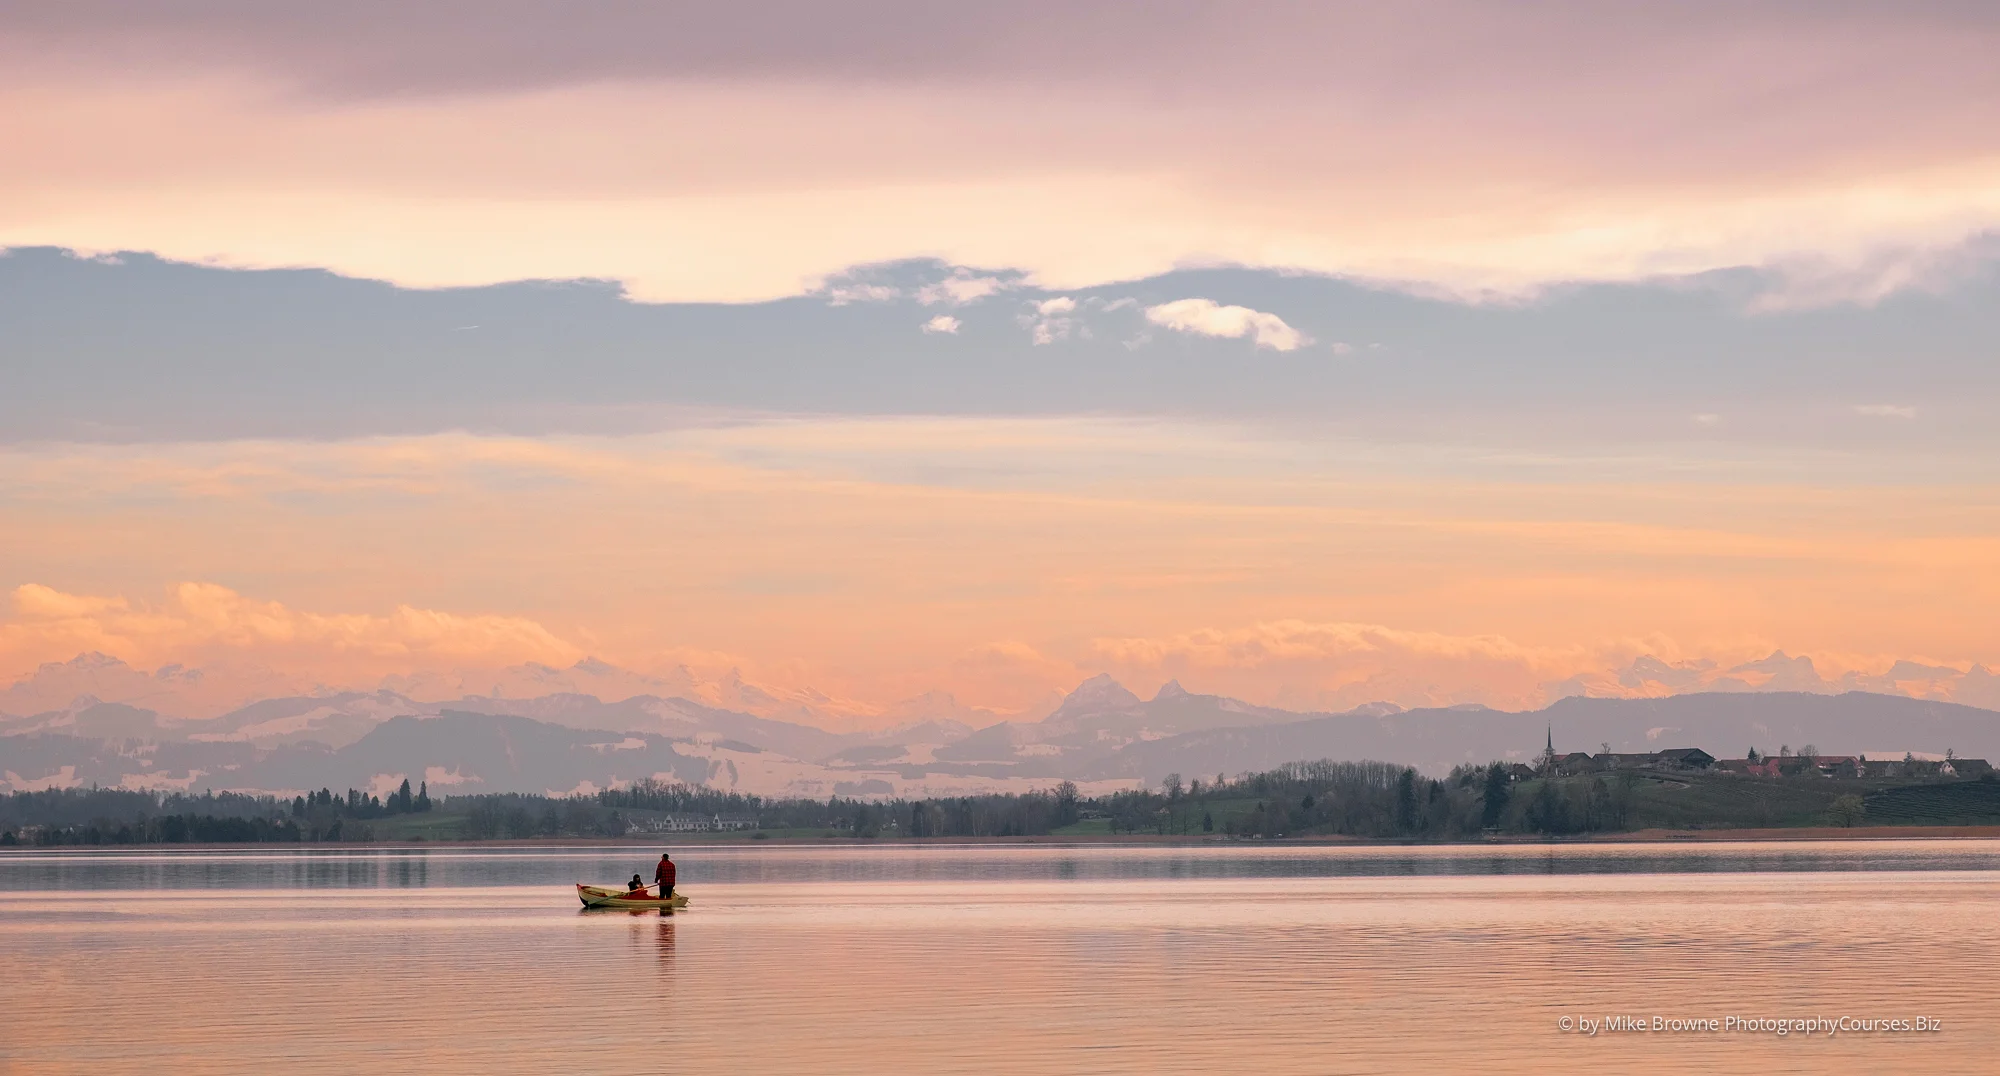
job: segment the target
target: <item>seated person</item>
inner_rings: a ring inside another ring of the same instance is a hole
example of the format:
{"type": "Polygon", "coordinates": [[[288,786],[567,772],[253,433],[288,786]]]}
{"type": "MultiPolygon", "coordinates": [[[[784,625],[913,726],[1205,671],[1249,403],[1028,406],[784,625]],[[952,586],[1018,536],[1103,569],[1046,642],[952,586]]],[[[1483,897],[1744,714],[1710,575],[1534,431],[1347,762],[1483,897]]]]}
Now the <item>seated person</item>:
{"type": "Polygon", "coordinates": [[[646,885],[642,881],[640,875],[635,873],[628,884],[629,891],[627,896],[645,896],[646,885]]]}

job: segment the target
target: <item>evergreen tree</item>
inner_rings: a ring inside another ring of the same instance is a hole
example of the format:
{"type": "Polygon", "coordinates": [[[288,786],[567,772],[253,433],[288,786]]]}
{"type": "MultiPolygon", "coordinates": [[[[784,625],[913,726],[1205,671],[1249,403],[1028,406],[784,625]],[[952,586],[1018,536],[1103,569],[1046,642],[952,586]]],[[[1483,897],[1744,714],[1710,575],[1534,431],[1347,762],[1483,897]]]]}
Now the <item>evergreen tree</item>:
{"type": "Polygon", "coordinates": [[[1418,801],[1415,784],[1416,780],[1416,771],[1412,768],[1405,768],[1397,778],[1396,799],[1396,822],[1399,828],[1406,832],[1416,829],[1418,809],[1418,801]]]}
{"type": "Polygon", "coordinates": [[[1546,779],[1540,782],[1536,795],[1529,803],[1526,814],[1529,825],[1536,831],[1552,834],[1568,833],[1572,828],[1568,799],[1554,780],[1546,779]]]}
{"type": "Polygon", "coordinates": [[[1503,763],[1495,762],[1488,767],[1484,792],[1482,812],[1482,827],[1496,828],[1504,816],[1510,795],[1508,771],[1503,763]]]}

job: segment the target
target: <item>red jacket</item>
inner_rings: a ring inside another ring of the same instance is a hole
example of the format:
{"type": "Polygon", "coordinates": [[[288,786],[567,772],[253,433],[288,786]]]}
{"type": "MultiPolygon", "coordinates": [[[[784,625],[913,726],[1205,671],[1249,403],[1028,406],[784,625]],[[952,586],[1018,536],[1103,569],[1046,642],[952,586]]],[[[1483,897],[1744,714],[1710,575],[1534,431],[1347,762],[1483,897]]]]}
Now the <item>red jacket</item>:
{"type": "Polygon", "coordinates": [[[675,885],[676,870],[675,865],[669,860],[662,859],[656,869],[655,879],[662,888],[662,896],[675,885]]]}

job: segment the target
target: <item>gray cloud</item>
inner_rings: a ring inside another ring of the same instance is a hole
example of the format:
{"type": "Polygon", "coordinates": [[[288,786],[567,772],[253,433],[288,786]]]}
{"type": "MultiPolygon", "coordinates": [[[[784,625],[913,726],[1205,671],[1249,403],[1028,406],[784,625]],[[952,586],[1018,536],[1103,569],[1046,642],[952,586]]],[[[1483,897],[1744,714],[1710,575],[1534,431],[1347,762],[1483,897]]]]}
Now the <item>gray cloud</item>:
{"type": "Polygon", "coordinates": [[[608,282],[529,282],[476,288],[413,290],[311,270],[234,271],[164,262],[142,254],[95,260],[37,248],[0,256],[0,437],[108,441],[347,436],[459,429],[526,433],[648,430],[721,413],[1175,415],[1411,436],[1537,442],[1566,438],[1601,446],[1725,438],[1843,451],[1881,449],[1870,437],[1894,438],[1898,451],[1952,452],[1993,440],[1985,404],[2000,395],[2000,260],[1945,292],[1902,292],[1873,304],[1758,313],[1744,307],[1765,277],[1751,270],[1650,283],[1557,288],[1532,301],[1476,306],[1324,277],[1241,269],[1194,270],[1092,290],[1049,292],[1022,285],[1017,276],[917,262],[858,268],[819,293],[758,304],[634,303],[608,282]],[[1380,343],[1335,358],[1323,346],[1251,353],[1242,340],[1170,332],[1135,350],[1126,343],[1146,326],[1143,309],[1194,295],[1269,313],[1309,337],[1380,343]],[[1009,292],[955,305],[923,300],[939,280],[1007,280],[1009,292]],[[1035,347],[1027,329],[1087,314],[1099,333],[1073,322],[1062,347],[1035,347]],[[1855,422],[1856,404],[1920,410],[1925,422],[1855,422]],[[955,332],[912,332],[939,315],[954,318],[955,332]],[[831,298],[840,289],[873,289],[844,303],[831,298]]]}

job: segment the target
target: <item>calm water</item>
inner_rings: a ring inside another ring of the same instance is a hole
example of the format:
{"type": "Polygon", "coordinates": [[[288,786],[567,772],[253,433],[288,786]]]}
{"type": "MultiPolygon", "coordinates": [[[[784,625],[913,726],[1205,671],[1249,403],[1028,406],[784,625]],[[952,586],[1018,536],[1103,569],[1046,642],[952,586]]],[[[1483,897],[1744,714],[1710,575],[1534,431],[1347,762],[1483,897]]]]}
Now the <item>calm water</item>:
{"type": "Polygon", "coordinates": [[[0,1072],[913,1072],[1326,1072],[1575,1070],[1995,1072],[2000,1066],[2000,842],[1857,842],[1853,844],[1445,849],[1206,847],[757,847],[677,853],[692,909],[679,915],[579,912],[570,884],[651,874],[645,849],[0,855],[0,1072]],[[1563,1032],[1559,1020],[1610,1016],[1936,1018],[1937,1033],[1563,1032]]]}

